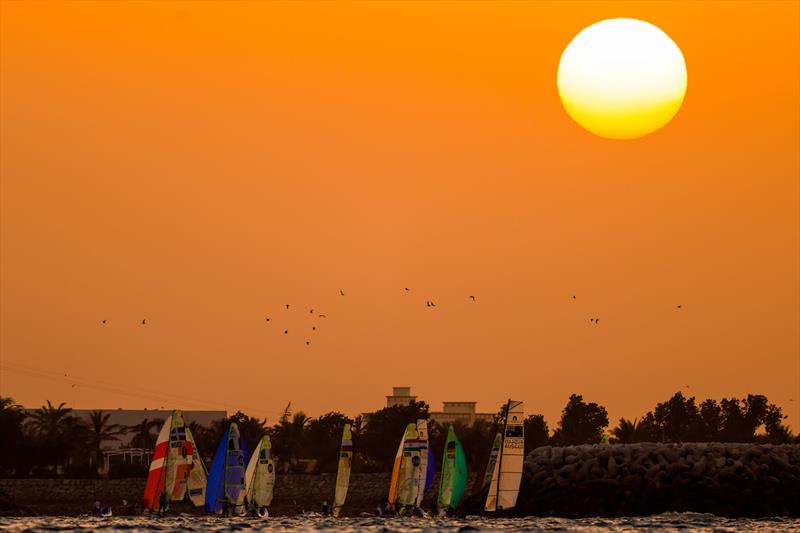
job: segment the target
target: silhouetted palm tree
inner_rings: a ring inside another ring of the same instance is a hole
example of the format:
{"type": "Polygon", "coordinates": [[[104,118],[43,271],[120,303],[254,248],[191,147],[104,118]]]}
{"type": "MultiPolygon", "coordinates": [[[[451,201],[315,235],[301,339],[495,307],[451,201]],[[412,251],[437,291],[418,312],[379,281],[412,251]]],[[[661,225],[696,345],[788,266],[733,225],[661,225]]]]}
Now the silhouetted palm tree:
{"type": "Polygon", "coordinates": [[[66,407],[64,401],[55,407],[48,399],[47,404],[33,412],[30,416],[29,426],[42,445],[42,456],[46,465],[56,469],[65,462],[66,458],[70,456],[72,450],[81,446],[85,437],[85,425],[71,414],[72,409],[66,407]]]}
{"type": "Polygon", "coordinates": [[[160,418],[151,420],[145,417],[139,424],[128,427],[128,430],[133,433],[130,443],[130,447],[135,448],[142,448],[148,450],[153,449],[157,439],[157,435],[153,430],[160,427],[164,421],[160,418]]]}
{"type": "Polygon", "coordinates": [[[301,456],[304,445],[305,432],[310,419],[302,412],[297,412],[290,418],[286,416],[281,417],[279,423],[272,427],[270,432],[272,441],[273,450],[278,457],[290,465],[295,466],[297,462],[297,458],[301,456]]]}
{"type": "Polygon", "coordinates": [[[115,440],[119,440],[119,436],[125,433],[125,428],[118,424],[109,424],[108,422],[111,416],[110,412],[105,414],[101,411],[92,411],[90,415],[89,430],[89,442],[90,448],[94,455],[89,459],[94,461],[95,468],[99,467],[102,450],[101,449],[103,441],[115,440]]]}
{"type": "Polygon", "coordinates": [[[637,441],[637,420],[635,419],[631,421],[624,418],[621,418],[617,427],[611,430],[612,438],[612,442],[625,444],[629,443],[633,443],[637,441]]]}

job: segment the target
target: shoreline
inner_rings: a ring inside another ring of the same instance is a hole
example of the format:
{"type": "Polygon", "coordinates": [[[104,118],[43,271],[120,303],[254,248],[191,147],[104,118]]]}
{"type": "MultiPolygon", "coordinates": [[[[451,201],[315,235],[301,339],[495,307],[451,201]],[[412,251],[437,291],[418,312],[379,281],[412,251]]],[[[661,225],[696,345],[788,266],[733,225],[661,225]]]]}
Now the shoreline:
{"type": "MultiPolygon", "coordinates": [[[[591,516],[642,516],[672,512],[695,512],[727,517],[800,517],[800,445],[694,443],[672,444],[639,443],[536,448],[526,457],[522,483],[514,516],[586,517],[591,516]]],[[[120,513],[122,500],[128,500],[132,510],[140,503],[145,483],[145,478],[102,479],[1,478],[0,483],[0,516],[75,516],[89,512],[96,499],[120,513]]],[[[331,501],[335,482],[335,473],[319,474],[287,474],[276,477],[275,498],[270,508],[270,516],[298,516],[298,511],[319,512],[322,500],[331,501]]],[[[353,517],[365,513],[373,513],[388,489],[390,473],[353,473],[342,517],[353,517]]],[[[470,475],[459,514],[481,514],[483,496],[471,492],[478,476],[473,471],[470,475]]],[[[431,510],[438,492],[438,475],[424,497],[423,507],[431,510]]],[[[207,515],[201,508],[194,509],[187,504],[174,504],[173,511],[207,515]]]]}

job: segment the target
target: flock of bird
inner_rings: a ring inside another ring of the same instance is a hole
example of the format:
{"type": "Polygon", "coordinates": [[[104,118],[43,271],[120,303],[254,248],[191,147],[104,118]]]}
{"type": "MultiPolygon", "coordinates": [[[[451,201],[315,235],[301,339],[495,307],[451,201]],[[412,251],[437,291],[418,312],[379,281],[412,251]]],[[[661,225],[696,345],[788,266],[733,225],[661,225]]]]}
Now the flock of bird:
{"type": "MultiPolygon", "coordinates": [[[[435,302],[431,300],[426,300],[425,305],[429,308],[436,308],[437,306],[435,302]]],[[[598,325],[600,320],[598,317],[590,317],[589,322],[594,325],[598,325]]],[[[477,302],[477,298],[474,294],[467,297],[473,302],[477,302]]],[[[327,318],[326,314],[317,313],[317,317],[321,319],[327,318]]],[[[340,296],[345,296],[345,292],[340,288],[339,293],[340,296]]],[[[309,311],[309,315],[314,315],[315,311],[312,307],[309,311]]],[[[141,325],[147,325],[146,318],[141,320],[141,325]]],[[[286,310],[290,310],[290,304],[286,303],[284,306],[286,310]]],[[[271,317],[264,317],[267,323],[271,322],[271,317]]],[[[101,323],[105,325],[109,321],[106,319],[102,319],[101,323]]],[[[572,301],[577,299],[577,295],[572,295],[571,297],[572,301]]],[[[405,287],[404,292],[410,292],[411,288],[405,287]]],[[[682,309],[682,304],[677,304],[676,309],[682,309]]],[[[285,329],[283,334],[288,335],[289,334],[289,330],[285,329]]],[[[310,340],[306,340],[305,343],[307,346],[311,344],[310,340]]],[[[316,326],[312,325],[311,330],[316,331],[316,326]]]]}

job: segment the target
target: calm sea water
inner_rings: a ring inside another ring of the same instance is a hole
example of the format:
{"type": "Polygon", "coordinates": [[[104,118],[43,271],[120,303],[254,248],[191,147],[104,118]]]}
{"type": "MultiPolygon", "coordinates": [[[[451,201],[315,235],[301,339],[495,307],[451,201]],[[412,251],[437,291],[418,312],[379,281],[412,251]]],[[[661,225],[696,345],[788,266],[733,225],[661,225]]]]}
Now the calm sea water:
{"type": "Polygon", "coordinates": [[[712,532],[757,531],[800,531],[800,519],[781,518],[761,519],[731,519],[703,514],[670,514],[656,516],[607,519],[576,519],[544,518],[490,519],[471,517],[465,519],[371,518],[277,517],[262,520],[258,519],[197,517],[193,516],[164,518],[124,517],[103,519],[97,518],[51,517],[23,518],[0,518],[0,529],[13,532],[30,531],[86,531],[123,530],[132,532],[159,531],[287,531],[330,531],[334,532],[371,531],[386,533],[426,532],[527,531],[567,531],[588,532],[649,531],[712,532]]]}

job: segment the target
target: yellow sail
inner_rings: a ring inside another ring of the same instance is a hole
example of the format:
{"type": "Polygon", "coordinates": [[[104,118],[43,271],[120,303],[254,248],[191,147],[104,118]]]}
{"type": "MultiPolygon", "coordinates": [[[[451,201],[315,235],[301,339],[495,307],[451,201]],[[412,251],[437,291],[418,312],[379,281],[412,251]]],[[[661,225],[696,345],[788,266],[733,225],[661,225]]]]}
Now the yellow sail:
{"type": "Polygon", "coordinates": [[[205,502],[205,493],[207,481],[207,470],[198,449],[193,434],[187,425],[186,430],[187,441],[191,443],[192,453],[192,465],[187,482],[187,490],[189,498],[194,506],[203,506],[205,502]]]}
{"type": "Polygon", "coordinates": [[[416,426],[413,422],[407,425],[407,426],[399,445],[393,466],[388,498],[390,505],[394,506],[398,497],[398,490],[400,483],[400,475],[404,446],[406,439],[412,439],[416,438],[416,426]]]}
{"type": "Polygon", "coordinates": [[[413,423],[408,426],[404,440],[403,451],[399,470],[397,496],[397,502],[404,507],[413,506],[417,504],[417,498],[419,487],[420,465],[421,467],[420,452],[420,442],[416,424],[413,423]]]}
{"type": "Polygon", "coordinates": [[[350,472],[351,470],[353,453],[351,427],[350,424],[345,424],[343,430],[335,490],[334,501],[332,512],[333,516],[338,517],[341,509],[345,501],[349,485],[350,472]]]}
{"type": "Polygon", "coordinates": [[[245,491],[248,502],[252,502],[258,507],[265,507],[270,505],[273,497],[275,478],[274,464],[271,454],[271,443],[269,438],[266,434],[259,442],[251,457],[245,472],[245,491]]]}

